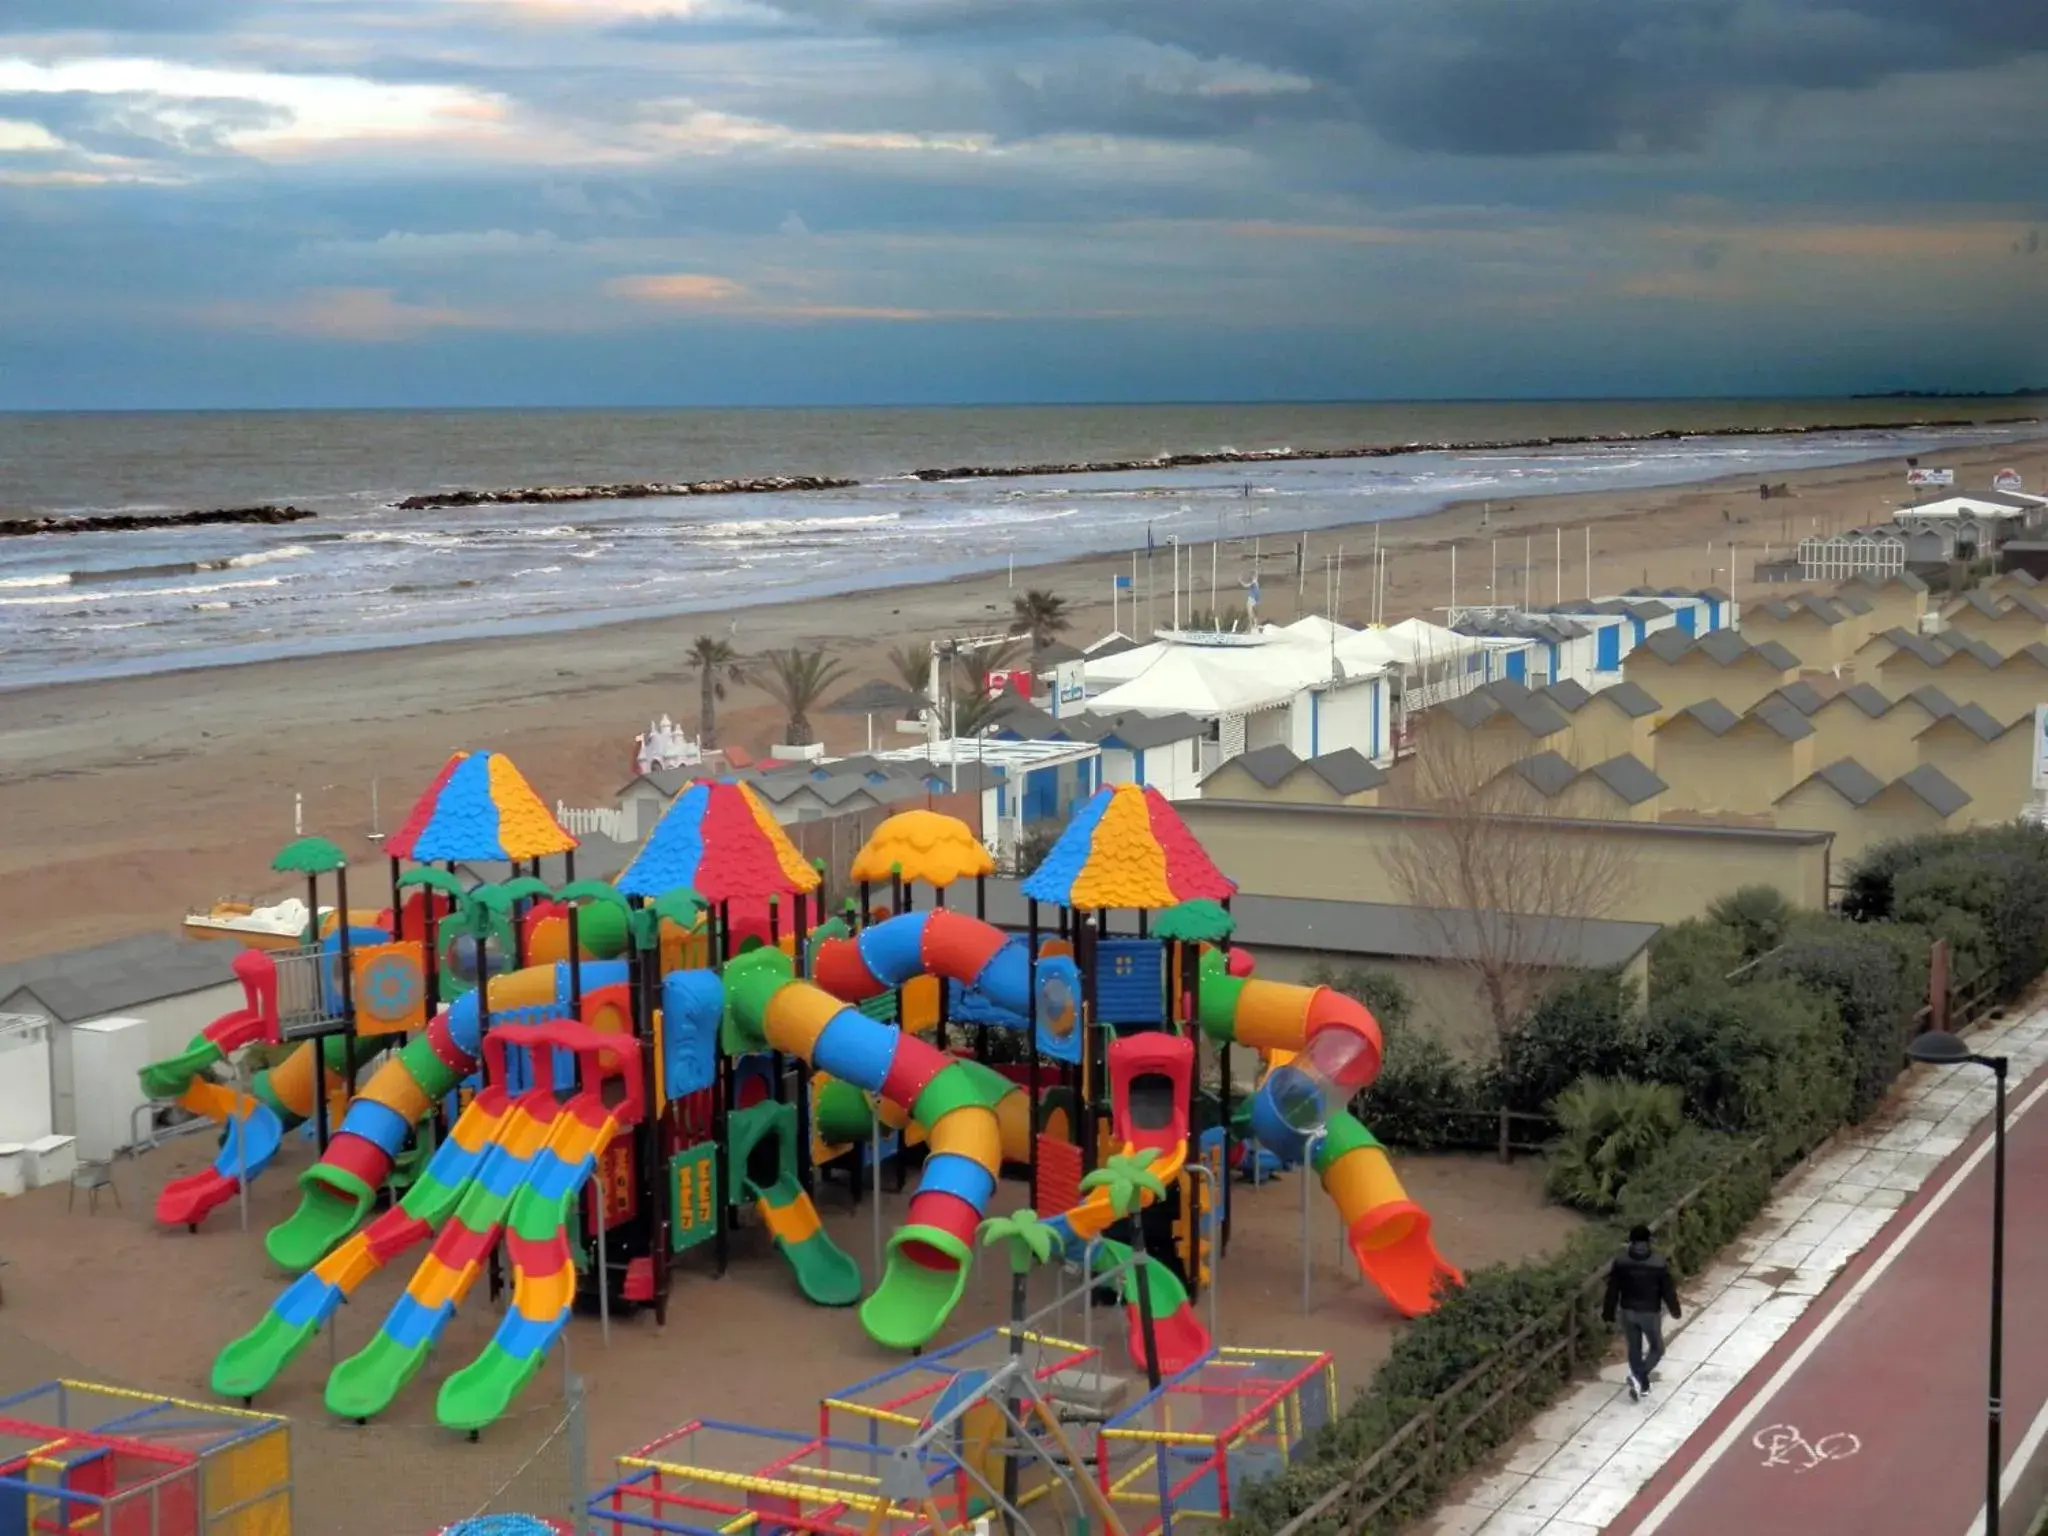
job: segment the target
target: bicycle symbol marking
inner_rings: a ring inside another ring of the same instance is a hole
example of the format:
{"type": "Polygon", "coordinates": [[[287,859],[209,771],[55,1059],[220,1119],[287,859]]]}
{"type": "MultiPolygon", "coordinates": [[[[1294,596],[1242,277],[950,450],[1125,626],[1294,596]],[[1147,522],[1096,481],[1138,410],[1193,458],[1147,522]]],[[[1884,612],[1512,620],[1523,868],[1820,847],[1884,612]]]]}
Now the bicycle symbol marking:
{"type": "Polygon", "coordinates": [[[1856,1455],[1861,1449],[1860,1439],[1850,1432],[1833,1432],[1810,1442],[1795,1425],[1774,1424],[1756,1432],[1751,1443],[1765,1454],[1763,1462],[1764,1467],[1789,1466],[1797,1473],[1813,1469],[1824,1462],[1842,1460],[1856,1455]]]}

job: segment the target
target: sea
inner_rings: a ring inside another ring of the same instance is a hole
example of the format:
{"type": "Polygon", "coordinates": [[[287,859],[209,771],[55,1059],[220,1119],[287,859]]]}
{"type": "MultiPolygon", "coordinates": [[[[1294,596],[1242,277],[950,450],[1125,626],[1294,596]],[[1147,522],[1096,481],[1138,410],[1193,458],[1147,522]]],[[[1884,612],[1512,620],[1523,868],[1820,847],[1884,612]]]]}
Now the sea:
{"type": "Polygon", "coordinates": [[[941,408],[0,414],[0,518],[173,512],[274,503],[314,511],[304,522],[0,538],[0,689],[361,649],[579,627],[835,594],[1181,541],[1258,537],[1423,514],[1457,501],[1658,487],[1734,475],[1761,481],[1788,471],[2039,437],[2048,429],[2030,417],[2040,401],[1892,399],[1394,403],[941,408]],[[1576,435],[1830,426],[1858,429],[1495,450],[1425,449],[1392,456],[922,481],[919,469],[1138,460],[1185,452],[1511,441],[1576,435]],[[399,511],[400,498],[433,491],[780,475],[842,476],[858,483],[842,490],[399,511]]]}

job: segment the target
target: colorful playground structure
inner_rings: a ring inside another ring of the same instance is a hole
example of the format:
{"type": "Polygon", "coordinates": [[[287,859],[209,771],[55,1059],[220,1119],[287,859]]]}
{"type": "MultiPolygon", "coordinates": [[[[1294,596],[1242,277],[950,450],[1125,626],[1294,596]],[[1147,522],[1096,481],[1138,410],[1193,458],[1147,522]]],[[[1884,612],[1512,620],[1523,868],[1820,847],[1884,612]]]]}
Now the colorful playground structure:
{"type": "MultiPolygon", "coordinates": [[[[427,1251],[374,1336],[328,1371],[324,1401],[337,1417],[365,1421],[395,1404],[481,1278],[511,1279],[497,1335],[438,1389],[438,1422],[474,1435],[508,1411],[580,1304],[665,1318],[674,1278],[706,1251],[723,1274],[735,1231],[757,1222],[813,1304],[852,1307],[874,1341],[907,1352],[934,1347],[961,1299],[992,1216],[1074,1267],[1084,1287],[1114,1286],[1126,1309],[1126,1350],[1169,1416],[1218,1433],[1247,1413],[1245,1395],[1188,1383],[1255,1382],[1264,1424],[1301,1426],[1303,1382],[1281,1388],[1243,1352],[1220,1351],[1194,1307],[1229,1239],[1229,1177],[1249,1136],[1260,1158],[1313,1167],[1337,1207],[1362,1270],[1404,1315],[1428,1310],[1440,1285],[1460,1283],[1377,1143],[1344,1105],[1379,1070],[1381,1034],[1365,1007],[1328,989],[1265,981],[1230,940],[1232,887],[1158,792],[1127,784],[1099,789],[1024,885],[1024,931],[1007,933],[983,918],[991,858],[966,825],[925,810],[890,817],[852,861],[853,897],[828,915],[822,870],[806,863],[747,785],[726,781],[688,785],[615,883],[575,879],[573,839],[504,756],[454,756],[388,842],[391,900],[382,910],[350,910],[343,853],[318,837],[289,844],[274,867],[307,880],[304,942],[238,956],[246,1003],[142,1078],[147,1092],[223,1125],[214,1167],[164,1188],[157,1219],[190,1229],[277,1163],[296,1128],[316,1144],[292,1213],[265,1235],[268,1256],[298,1277],[214,1361],[214,1391],[247,1404],[272,1385],[367,1278],[423,1244],[427,1251]],[[916,1190],[872,1282],[824,1230],[813,1194],[841,1166],[861,1185],[883,1135],[918,1168],[916,1190]],[[1240,1103],[1231,1092],[1232,1046],[1260,1053],[1263,1074],[1240,1103]],[[1203,1089],[1202,1040],[1211,1041],[1222,1092],[1203,1089]],[[1231,1420],[1189,1413],[1214,1398],[1239,1404],[1231,1420]],[[511,878],[478,884],[457,870],[502,865],[511,878]],[[250,1073],[240,1053],[261,1044],[274,1064],[250,1073]],[[963,881],[973,888],[972,914],[947,900],[963,881]]],[[[1147,1475],[1222,1490],[1258,1458],[1204,1462],[1162,1452],[1147,1475]]]]}
{"type": "Polygon", "coordinates": [[[0,1536],[292,1536],[292,1484],[288,1421],[279,1418],[61,1379],[0,1400],[0,1536]]]}

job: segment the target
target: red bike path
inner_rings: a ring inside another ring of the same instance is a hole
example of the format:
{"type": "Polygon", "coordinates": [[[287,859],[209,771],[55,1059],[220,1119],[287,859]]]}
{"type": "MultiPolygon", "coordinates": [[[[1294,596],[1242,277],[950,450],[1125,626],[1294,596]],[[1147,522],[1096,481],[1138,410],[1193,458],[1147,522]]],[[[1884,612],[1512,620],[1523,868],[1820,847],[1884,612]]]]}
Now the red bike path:
{"type": "MultiPolygon", "coordinates": [[[[1608,1536],[1764,1536],[1774,1533],[1898,1533],[1902,1536],[1966,1536],[1981,1513],[1985,1486],[1992,1164],[1989,1115],[1981,1128],[1943,1163],[1606,1530],[1608,1536]]],[[[2009,1469],[2048,1397],[2048,1080],[2040,1073],[2008,1090],[2003,1458],[2009,1469]]],[[[2014,1490],[2008,1473],[2005,1529],[2031,1517],[2042,1490],[2038,1478],[2014,1490]]]]}

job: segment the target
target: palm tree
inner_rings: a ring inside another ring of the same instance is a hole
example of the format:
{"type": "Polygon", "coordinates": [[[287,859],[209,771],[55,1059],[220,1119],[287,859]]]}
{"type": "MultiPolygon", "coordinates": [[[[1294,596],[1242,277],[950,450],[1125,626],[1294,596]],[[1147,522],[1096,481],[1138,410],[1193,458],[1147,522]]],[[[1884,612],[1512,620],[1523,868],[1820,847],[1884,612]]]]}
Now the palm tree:
{"type": "Polygon", "coordinates": [[[717,745],[716,705],[726,698],[728,684],[737,684],[746,681],[744,667],[737,654],[727,642],[708,635],[699,634],[686,654],[686,663],[700,672],[700,746],[707,750],[717,745]]]}
{"type": "Polygon", "coordinates": [[[890,665],[898,680],[906,690],[922,698],[926,696],[933,663],[929,645],[912,643],[891,647],[886,654],[890,665]]]}
{"type": "Polygon", "coordinates": [[[1105,1187],[1111,1208],[1118,1218],[1129,1218],[1135,1264],[1130,1282],[1137,1299],[1149,1386],[1156,1389],[1161,1382],[1154,1316],[1150,1297],[1149,1268],[1142,1208],[1147,1198],[1164,1199],[1166,1192],[1163,1181],[1149,1168],[1157,1149],[1112,1155],[1103,1167],[1083,1177],[1080,1186],[1083,1192],[1105,1187]]]}
{"type": "Polygon", "coordinates": [[[770,652],[764,658],[768,673],[760,680],[772,699],[786,711],[785,743],[794,746],[808,745],[816,739],[807,714],[844,674],[844,664],[828,657],[822,647],[806,650],[793,646],[786,651],[770,652]]]}
{"type": "Polygon", "coordinates": [[[1030,589],[1013,598],[1013,621],[1018,628],[1028,631],[1035,652],[1044,649],[1054,637],[1067,630],[1071,622],[1062,597],[1045,590],[1030,589]]]}
{"type": "Polygon", "coordinates": [[[1039,1218],[1035,1210],[1026,1207],[1009,1216],[984,1220],[979,1228],[979,1243],[984,1248],[1005,1243],[1011,1272],[1011,1354],[1021,1353],[1023,1323],[1027,1314],[1028,1278],[1033,1266],[1050,1262],[1055,1242],[1054,1230],[1039,1218]]]}
{"type": "Polygon", "coordinates": [[[955,654],[951,682],[951,703],[948,717],[943,723],[956,737],[969,738],[982,734],[992,722],[1003,701],[1001,696],[991,693],[990,678],[994,672],[1006,670],[1018,659],[1019,647],[1013,643],[1005,643],[980,651],[955,654]]]}

